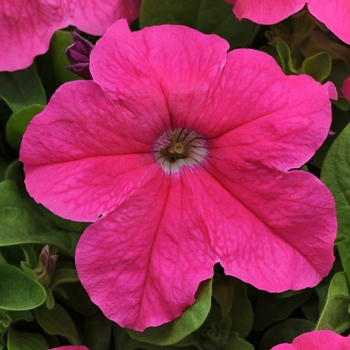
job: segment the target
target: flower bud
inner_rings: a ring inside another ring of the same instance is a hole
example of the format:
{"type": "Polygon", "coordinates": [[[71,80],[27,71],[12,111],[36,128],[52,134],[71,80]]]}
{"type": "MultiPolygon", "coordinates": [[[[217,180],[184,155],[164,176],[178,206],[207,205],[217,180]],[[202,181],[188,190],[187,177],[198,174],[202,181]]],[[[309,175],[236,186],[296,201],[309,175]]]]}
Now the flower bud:
{"type": "Polygon", "coordinates": [[[75,31],[72,31],[71,33],[73,40],[73,44],[68,47],[65,52],[68,60],[72,65],[64,67],[71,72],[87,80],[91,80],[92,78],[89,67],[89,61],[90,53],[95,46],[87,40],[81,36],[75,31]]]}
{"type": "Polygon", "coordinates": [[[40,254],[39,259],[38,265],[35,269],[34,271],[36,272],[38,281],[45,287],[49,285],[53,271],[54,271],[56,266],[56,262],[58,258],[58,255],[50,255],[49,247],[47,244],[42,250],[40,254]]]}

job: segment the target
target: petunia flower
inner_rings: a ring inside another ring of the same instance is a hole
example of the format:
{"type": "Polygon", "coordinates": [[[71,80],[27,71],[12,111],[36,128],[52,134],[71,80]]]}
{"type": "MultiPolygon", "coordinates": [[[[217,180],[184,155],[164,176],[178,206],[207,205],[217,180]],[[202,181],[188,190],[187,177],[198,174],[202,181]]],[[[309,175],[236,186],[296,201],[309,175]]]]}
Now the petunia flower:
{"type": "Polygon", "coordinates": [[[213,266],[219,262],[227,273],[266,291],[279,292],[290,289],[296,290],[316,285],[330,270],[334,261],[333,244],[337,228],[334,201],[329,190],[312,174],[296,170],[309,160],[327,136],[331,120],[330,98],[336,98],[336,91],[331,83],[322,85],[305,75],[285,76],[273,58],[262,52],[246,49],[235,50],[228,53],[229,43],[215,35],[206,35],[186,27],[168,25],[149,27],[131,33],[125,21],[119,21],[110,27],[91,52],[90,69],[93,80],[69,82],[55,92],[45,110],[31,121],[22,141],[20,158],[24,165],[27,189],[37,202],[42,203],[56,214],[72,220],[95,222],[85,230],[76,248],[76,264],[79,277],[94,303],[100,307],[106,316],[123,326],[138,330],[164,323],[176,318],[194,302],[194,296],[200,282],[213,277],[213,266]]]}
{"type": "Polygon", "coordinates": [[[13,71],[28,67],[33,61],[34,57],[47,51],[51,37],[56,30],[72,25],[87,33],[95,35],[102,35],[110,25],[120,18],[126,18],[129,22],[137,18],[139,11],[141,0],[106,0],[102,1],[92,0],[32,0],[29,2],[26,0],[1,0],[0,5],[0,27],[1,31],[0,44],[2,52],[0,62],[0,71],[13,71]]]}
{"type": "Polygon", "coordinates": [[[322,330],[318,331],[314,331],[302,334],[297,337],[293,340],[291,344],[284,343],[273,347],[271,350],[329,350],[345,350],[350,348],[350,336],[344,337],[332,331],[328,330],[322,330]]]}
{"type": "Polygon", "coordinates": [[[273,0],[225,0],[229,3],[234,5],[233,11],[239,19],[246,18],[254,22],[267,25],[277,23],[302,9],[306,4],[311,14],[321,22],[331,31],[343,41],[348,44],[350,44],[350,9],[348,0],[281,0],[277,1],[273,0]]]}

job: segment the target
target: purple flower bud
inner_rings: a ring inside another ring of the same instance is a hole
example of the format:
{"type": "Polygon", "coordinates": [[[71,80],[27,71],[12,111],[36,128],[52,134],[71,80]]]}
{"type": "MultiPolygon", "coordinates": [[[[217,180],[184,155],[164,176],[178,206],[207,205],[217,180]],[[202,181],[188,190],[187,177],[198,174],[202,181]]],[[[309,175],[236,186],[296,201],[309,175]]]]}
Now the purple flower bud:
{"type": "Polygon", "coordinates": [[[94,47],[94,45],[87,40],[81,36],[75,31],[72,31],[71,33],[73,40],[73,44],[67,48],[65,52],[68,60],[72,65],[64,67],[71,72],[87,80],[91,80],[92,78],[89,68],[89,58],[90,54],[94,47]]]}

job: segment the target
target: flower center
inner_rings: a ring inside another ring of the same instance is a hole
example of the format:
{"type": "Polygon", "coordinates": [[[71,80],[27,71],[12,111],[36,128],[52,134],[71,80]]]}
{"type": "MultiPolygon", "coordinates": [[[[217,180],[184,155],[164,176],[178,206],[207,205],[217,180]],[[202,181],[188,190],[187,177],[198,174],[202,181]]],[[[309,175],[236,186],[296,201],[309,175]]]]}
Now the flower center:
{"type": "Polygon", "coordinates": [[[156,161],[160,164],[165,171],[169,173],[179,171],[182,166],[186,165],[191,167],[197,164],[200,164],[207,154],[207,144],[204,138],[196,132],[192,130],[184,128],[176,128],[176,129],[168,131],[161,135],[154,145],[154,149],[156,161]]]}

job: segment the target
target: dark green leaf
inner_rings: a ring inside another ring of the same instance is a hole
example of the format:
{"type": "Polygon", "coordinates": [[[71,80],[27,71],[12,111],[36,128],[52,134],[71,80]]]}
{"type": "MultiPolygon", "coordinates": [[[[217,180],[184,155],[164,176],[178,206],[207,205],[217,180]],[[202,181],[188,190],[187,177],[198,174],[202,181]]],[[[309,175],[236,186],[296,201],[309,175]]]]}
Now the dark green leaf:
{"type": "Polygon", "coordinates": [[[350,300],[350,292],[346,274],[345,272],[339,272],[335,274],[331,282],[328,292],[327,300],[324,309],[321,314],[316,327],[317,330],[325,329],[329,329],[335,332],[340,333],[344,332],[346,329],[350,328],[350,316],[349,312],[350,300]]]}
{"type": "Polygon", "coordinates": [[[212,291],[214,299],[218,302],[221,308],[222,314],[224,316],[230,312],[232,305],[234,291],[233,286],[233,282],[231,278],[222,274],[223,275],[217,275],[215,279],[214,279],[212,291]]]}
{"type": "Polygon", "coordinates": [[[261,292],[259,296],[256,308],[255,314],[254,327],[259,331],[263,330],[274,322],[283,320],[291,314],[294,310],[308,299],[312,293],[312,289],[306,289],[300,292],[294,292],[294,295],[287,298],[281,298],[276,295],[265,292],[261,292]]]}
{"type": "Polygon", "coordinates": [[[59,217],[54,214],[46,208],[41,205],[39,207],[43,214],[57,226],[65,230],[70,231],[82,233],[90,224],[91,223],[80,222],[76,222],[59,217]]]}
{"type": "Polygon", "coordinates": [[[72,256],[74,255],[75,247],[80,235],[76,233],[56,230],[54,231],[47,231],[45,227],[43,227],[40,221],[33,217],[33,212],[29,211],[25,203],[19,194],[16,185],[11,181],[4,181],[0,183],[0,191],[1,195],[0,200],[0,246],[5,246],[29,243],[34,243],[51,244],[55,245],[68,254],[72,256]]]}
{"type": "Polygon", "coordinates": [[[58,268],[53,272],[49,286],[50,289],[54,289],[54,287],[60,284],[65,283],[69,283],[78,282],[79,280],[76,270],[72,269],[62,269],[58,268]]]}
{"type": "Polygon", "coordinates": [[[13,149],[19,150],[23,135],[29,123],[35,115],[39,113],[43,110],[45,106],[36,104],[37,105],[32,105],[24,108],[13,114],[11,116],[6,126],[6,137],[8,142],[13,149]]]}
{"type": "Polygon", "coordinates": [[[321,175],[321,179],[330,189],[335,199],[338,223],[338,237],[343,238],[338,241],[337,245],[343,266],[347,274],[348,278],[350,278],[350,204],[350,159],[349,155],[350,143],[350,125],[345,127],[345,128],[333,143],[327,154],[322,167],[321,175]]]}
{"type": "Polygon", "coordinates": [[[56,303],[52,310],[48,310],[44,305],[34,310],[35,317],[40,325],[45,331],[47,333],[53,335],[60,335],[68,339],[71,344],[76,345],[82,344],[75,326],[70,316],[66,310],[61,306],[56,303]]]}
{"type": "Polygon", "coordinates": [[[27,265],[28,267],[33,269],[37,267],[38,261],[38,255],[37,253],[32,246],[33,245],[27,244],[21,244],[20,247],[25,257],[25,262],[29,265],[27,265]]]}
{"type": "Polygon", "coordinates": [[[282,69],[285,74],[295,74],[297,73],[296,69],[295,69],[292,61],[290,49],[286,43],[282,41],[281,41],[277,43],[276,48],[282,65],[282,69]]]}
{"type": "Polygon", "coordinates": [[[232,329],[238,333],[241,338],[245,338],[249,334],[251,330],[253,325],[254,315],[252,306],[247,295],[246,284],[239,280],[231,277],[233,284],[234,294],[232,307],[230,313],[232,320],[232,329]]]}
{"type": "Polygon", "coordinates": [[[71,283],[67,284],[63,284],[55,287],[54,292],[56,297],[57,297],[65,303],[71,308],[79,313],[88,317],[94,316],[99,310],[97,306],[92,303],[87,293],[80,283],[71,283]]]}
{"type": "Polygon", "coordinates": [[[313,77],[316,81],[322,82],[330,75],[332,67],[332,61],[330,55],[326,52],[321,52],[305,59],[302,65],[302,69],[303,73],[307,74],[313,77]]]}
{"type": "Polygon", "coordinates": [[[84,340],[87,347],[91,350],[108,350],[111,341],[112,331],[112,322],[105,317],[102,313],[98,313],[98,314],[90,318],[85,319],[84,326],[84,340]]]}
{"type": "Polygon", "coordinates": [[[39,334],[21,332],[13,329],[8,330],[8,343],[7,341],[8,350],[46,350],[49,348],[43,336],[39,334]]]}
{"type": "Polygon", "coordinates": [[[251,44],[257,32],[258,26],[252,22],[245,20],[239,21],[234,15],[232,11],[232,6],[224,1],[220,0],[143,0],[140,13],[140,27],[164,24],[182,24],[198,30],[207,34],[216,34],[227,40],[230,44],[231,48],[246,47],[251,44]]]}
{"type": "Polygon", "coordinates": [[[52,67],[56,82],[56,84],[61,85],[66,82],[74,80],[78,80],[83,79],[64,68],[65,66],[69,66],[70,64],[66,56],[65,51],[68,46],[72,45],[72,38],[71,34],[67,31],[57,30],[51,39],[49,53],[51,57],[52,63],[51,67],[52,67]]]}
{"type": "Polygon", "coordinates": [[[279,323],[278,323],[270,328],[264,335],[261,340],[259,350],[270,350],[274,346],[278,344],[285,343],[291,343],[293,339],[303,333],[309,332],[314,330],[315,324],[309,321],[302,319],[288,319],[284,321],[279,323]]]}
{"type": "Polygon", "coordinates": [[[46,295],[45,290],[40,283],[24,274],[21,270],[11,265],[5,264],[0,264],[0,308],[8,310],[29,310],[37,307],[45,301],[46,295]]]}
{"type": "Polygon", "coordinates": [[[238,350],[254,350],[254,346],[245,340],[237,336],[239,335],[236,334],[232,334],[228,343],[224,349],[225,350],[233,350],[231,349],[238,350]]]}
{"type": "Polygon", "coordinates": [[[196,294],[196,300],[194,304],[186,309],[180,317],[173,321],[160,326],[147,328],[144,332],[138,332],[130,330],[127,330],[128,334],[134,339],[140,341],[160,345],[169,345],[174,344],[196,330],[202,325],[210,310],[211,305],[212,287],[212,280],[208,280],[201,283],[196,294]]]}
{"type": "Polygon", "coordinates": [[[8,311],[8,313],[11,318],[12,322],[15,322],[19,320],[24,320],[28,322],[32,321],[34,318],[31,312],[27,310],[23,311],[8,311]]]}
{"type": "Polygon", "coordinates": [[[39,77],[38,77],[35,65],[35,64],[23,70],[19,70],[14,72],[0,72],[0,98],[4,100],[10,107],[13,113],[17,112],[23,108],[35,104],[46,105],[46,98],[44,90],[39,77]]]}

